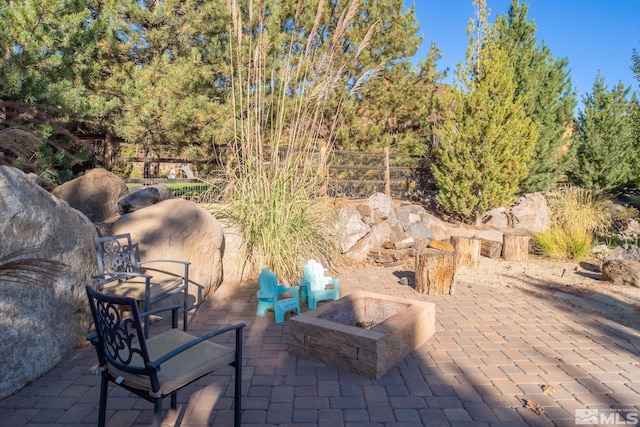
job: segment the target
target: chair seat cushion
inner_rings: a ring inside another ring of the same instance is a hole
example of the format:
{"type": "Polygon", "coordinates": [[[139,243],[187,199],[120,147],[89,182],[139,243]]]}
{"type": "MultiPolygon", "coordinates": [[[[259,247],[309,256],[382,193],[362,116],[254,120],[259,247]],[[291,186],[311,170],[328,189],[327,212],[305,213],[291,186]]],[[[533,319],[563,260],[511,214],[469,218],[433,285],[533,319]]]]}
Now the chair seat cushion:
{"type": "MultiPolygon", "coordinates": [[[[145,301],[145,278],[132,278],[127,280],[116,281],[105,284],[101,292],[108,295],[127,297],[132,297],[139,301],[145,301]]],[[[163,295],[182,284],[182,279],[171,276],[158,278],[153,277],[150,284],[151,298],[153,300],[163,295]]]]}
{"type": "MultiPolygon", "coordinates": [[[[217,369],[230,364],[235,361],[235,350],[209,341],[203,341],[160,365],[158,373],[158,379],[160,386],[160,392],[153,393],[148,376],[126,373],[109,366],[111,373],[116,377],[121,376],[126,384],[141,389],[146,390],[154,397],[164,396],[217,369]]],[[[171,329],[166,332],[148,339],[146,342],[151,360],[155,360],[165,354],[197,337],[177,329],[171,329]]]]}

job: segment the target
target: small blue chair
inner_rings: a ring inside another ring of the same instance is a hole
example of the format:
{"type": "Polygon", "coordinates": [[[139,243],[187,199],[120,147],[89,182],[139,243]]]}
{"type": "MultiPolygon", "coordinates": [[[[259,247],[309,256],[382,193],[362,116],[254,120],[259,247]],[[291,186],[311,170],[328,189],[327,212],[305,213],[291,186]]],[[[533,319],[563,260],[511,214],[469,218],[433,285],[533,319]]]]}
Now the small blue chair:
{"type": "Polygon", "coordinates": [[[258,305],[256,315],[261,316],[265,316],[269,310],[273,310],[275,315],[275,320],[278,324],[284,321],[284,313],[290,311],[294,310],[299,314],[301,313],[299,287],[295,286],[287,287],[279,284],[276,274],[267,268],[264,268],[258,277],[258,281],[260,289],[257,293],[258,305]],[[291,294],[291,296],[280,298],[282,294],[291,294]]]}
{"type": "Polygon", "coordinates": [[[340,279],[325,276],[325,269],[320,263],[314,260],[309,260],[303,267],[303,277],[298,283],[301,289],[302,300],[307,303],[310,309],[314,309],[319,301],[330,300],[335,300],[339,299],[339,285],[340,279]]]}

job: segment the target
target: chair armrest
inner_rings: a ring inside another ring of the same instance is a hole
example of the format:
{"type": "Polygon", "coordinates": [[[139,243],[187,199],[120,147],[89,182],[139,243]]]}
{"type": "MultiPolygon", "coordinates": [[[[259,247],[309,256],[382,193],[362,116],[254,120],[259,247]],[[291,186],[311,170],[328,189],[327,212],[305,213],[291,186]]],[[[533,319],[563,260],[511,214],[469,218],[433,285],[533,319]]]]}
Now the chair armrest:
{"type": "Polygon", "coordinates": [[[300,287],[298,286],[292,286],[286,287],[288,286],[279,285],[278,288],[278,293],[280,294],[287,293],[291,293],[299,295],[300,291],[300,287]]]}
{"type": "Polygon", "coordinates": [[[270,293],[266,292],[266,290],[258,290],[256,294],[257,297],[260,298],[271,298],[274,296],[270,293]]]}
{"type": "Polygon", "coordinates": [[[247,325],[244,323],[240,323],[217,330],[196,338],[176,348],[170,352],[153,361],[150,361],[147,366],[151,368],[155,369],[163,363],[190,348],[198,344],[215,336],[235,330],[237,335],[247,325]]]}
{"type": "Polygon", "coordinates": [[[171,260],[158,259],[154,260],[150,260],[138,261],[138,264],[141,265],[151,263],[174,263],[185,265],[183,266],[188,267],[191,263],[186,261],[176,260],[171,260]]]}
{"type": "Polygon", "coordinates": [[[97,345],[99,341],[98,337],[97,332],[93,332],[87,336],[86,339],[87,341],[91,342],[92,345],[97,345]]]}
{"type": "Polygon", "coordinates": [[[172,328],[174,329],[178,327],[178,319],[177,321],[178,314],[178,310],[182,307],[179,305],[173,305],[156,309],[141,313],[140,314],[140,318],[143,319],[152,315],[155,315],[162,312],[172,310],[172,328]]]}
{"type": "Polygon", "coordinates": [[[309,286],[309,280],[305,278],[298,280],[298,286],[309,286]]]}
{"type": "Polygon", "coordinates": [[[138,264],[141,269],[152,271],[160,272],[175,277],[182,277],[186,281],[188,281],[189,273],[189,267],[191,263],[186,261],[176,260],[172,260],[156,259],[154,260],[149,260],[139,261],[138,264]],[[142,266],[148,264],[152,264],[154,263],[165,263],[180,264],[184,266],[184,271],[183,275],[176,273],[170,272],[156,267],[142,266]]]}

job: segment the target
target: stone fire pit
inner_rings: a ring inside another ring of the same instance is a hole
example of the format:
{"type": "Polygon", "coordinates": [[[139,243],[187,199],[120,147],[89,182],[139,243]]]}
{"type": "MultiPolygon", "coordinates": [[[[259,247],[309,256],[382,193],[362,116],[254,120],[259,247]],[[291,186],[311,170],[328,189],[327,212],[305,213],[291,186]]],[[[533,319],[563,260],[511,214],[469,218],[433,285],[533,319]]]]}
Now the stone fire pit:
{"type": "Polygon", "coordinates": [[[289,353],[309,358],[371,378],[379,378],[389,369],[426,341],[435,332],[435,307],[433,303],[411,300],[367,292],[359,291],[289,319],[289,353]]]}

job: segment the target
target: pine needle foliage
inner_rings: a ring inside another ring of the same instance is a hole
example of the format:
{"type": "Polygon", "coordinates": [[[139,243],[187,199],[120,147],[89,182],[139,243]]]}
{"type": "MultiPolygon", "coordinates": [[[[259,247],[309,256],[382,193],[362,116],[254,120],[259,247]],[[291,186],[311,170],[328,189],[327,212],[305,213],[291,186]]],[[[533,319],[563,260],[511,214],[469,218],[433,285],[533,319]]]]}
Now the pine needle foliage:
{"type": "Polygon", "coordinates": [[[469,27],[470,42],[465,65],[459,64],[453,87],[443,93],[440,115],[444,118],[435,131],[441,141],[434,151],[433,175],[439,191],[437,199],[447,213],[458,216],[465,220],[477,220],[489,209],[511,203],[515,198],[520,182],[527,176],[537,135],[535,125],[527,115],[524,107],[526,98],[517,95],[513,68],[505,51],[496,44],[494,28],[487,23],[486,6],[484,0],[476,0],[477,18],[469,27]]]}
{"type": "Polygon", "coordinates": [[[570,171],[570,181],[576,185],[598,192],[610,192],[623,186],[633,180],[638,157],[637,152],[634,117],[631,103],[627,98],[630,88],[625,88],[621,82],[610,90],[606,85],[602,76],[598,75],[593,85],[592,92],[583,96],[584,111],[579,111],[576,128],[577,157],[570,171]]]}
{"type": "Polygon", "coordinates": [[[569,74],[567,58],[554,59],[550,49],[542,42],[536,40],[536,22],[527,19],[528,5],[520,0],[512,0],[508,13],[498,17],[496,24],[499,45],[506,50],[515,71],[516,91],[517,95],[526,94],[525,111],[536,125],[538,135],[534,148],[531,165],[528,176],[519,184],[523,192],[547,191],[557,183],[560,177],[565,174],[575,154],[574,145],[567,131],[573,122],[573,113],[576,103],[569,74]]]}

